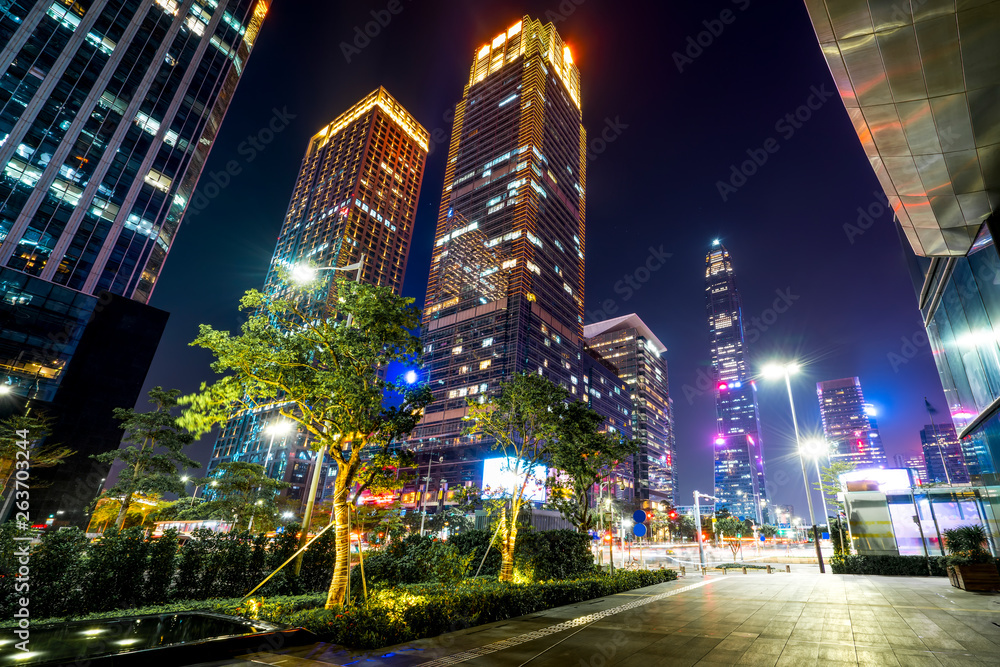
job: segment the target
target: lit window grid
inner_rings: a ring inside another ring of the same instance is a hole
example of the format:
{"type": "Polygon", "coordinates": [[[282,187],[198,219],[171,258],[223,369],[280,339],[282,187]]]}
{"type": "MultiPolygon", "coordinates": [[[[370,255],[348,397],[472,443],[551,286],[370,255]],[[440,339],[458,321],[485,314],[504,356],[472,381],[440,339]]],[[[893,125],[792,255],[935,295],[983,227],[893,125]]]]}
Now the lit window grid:
{"type": "MultiPolygon", "coordinates": [[[[43,17],[35,32],[23,42],[17,33],[12,42],[22,49],[3,76],[28,108],[14,121],[0,109],[0,132],[7,134],[0,158],[7,165],[15,150],[24,156],[52,155],[32,185],[36,192],[28,198],[7,180],[0,190],[7,217],[0,221],[0,236],[6,236],[0,256],[14,268],[88,292],[105,289],[143,301],[147,300],[214,136],[206,132],[210,115],[218,125],[252,45],[240,39],[229,24],[220,22],[225,6],[217,10],[203,36],[190,30],[182,17],[168,17],[161,12],[137,13],[87,12],[74,28],[43,17]],[[138,62],[163,63],[167,47],[178,57],[164,65],[170,76],[154,78],[155,66],[129,102],[117,88],[106,87],[101,77],[138,62]],[[73,56],[41,78],[25,75],[32,67],[32,49],[39,59],[62,43],[73,56]],[[160,116],[156,132],[130,122],[133,117],[144,116],[138,105],[154,102],[160,116]],[[187,87],[179,86],[184,70],[208,62],[209,80],[193,79],[187,87]],[[139,159],[139,171],[124,173],[101,156],[116,154],[122,165],[130,153],[139,159]],[[45,105],[58,106],[51,125],[41,127],[41,116],[30,112],[42,98],[45,105]],[[89,92],[75,86],[94,77],[82,76],[77,67],[99,67],[103,73],[89,92]],[[208,46],[226,38],[240,46],[226,55],[208,46]],[[14,238],[33,242],[30,252],[14,249],[14,238]],[[69,31],[68,40],[45,38],[47,32],[69,31]],[[164,185],[164,193],[147,176],[153,172],[164,185]],[[112,245],[123,255],[121,263],[111,255],[112,245]],[[133,38],[137,34],[149,37],[145,43],[133,38]],[[90,37],[103,32],[104,42],[90,37]],[[193,114],[190,99],[201,109],[193,114]],[[145,223],[132,226],[131,219],[145,223]]],[[[266,10],[267,3],[243,2],[233,13],[266,10]]]]}

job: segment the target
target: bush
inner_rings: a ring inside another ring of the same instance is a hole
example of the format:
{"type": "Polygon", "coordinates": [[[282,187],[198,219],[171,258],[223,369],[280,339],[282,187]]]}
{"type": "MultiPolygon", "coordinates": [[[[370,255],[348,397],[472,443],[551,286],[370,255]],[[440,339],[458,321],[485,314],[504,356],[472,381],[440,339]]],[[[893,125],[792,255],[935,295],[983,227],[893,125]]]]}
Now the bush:
{"type": "MultiPolygon", "coordinates": [[[[590,549],[591,540],[588,535],[569,530],[536,531],[519,529],[515,550],[515,568],[522,574],[533,581],[542,581],[552,579],[564,579],[585,576],[594,572],[593,555],[590,549]]],[[[471,530],[450,538],[448,543],[453,545],[465,556],[471,557],[470,566],[472,575],[476,572],[493,535],[493,531],[471,530]]],[[[480,572],[481,576],[498,576],[501,565],[501,555],[498,547],[499,539],[491,547],[480,572]]]]}
{"type": "MultiPolygon", "coordinates": [[[[472,556],[463,554],[452,544],[427,537],[412,535],[387,545],[380,551],[365,558],[364,563],[365,578],[369,588],[386,587],[427,582],[456,583],[467,575],[472,556]]],[[[359,572],[356,580],[352,572],[352,589],[361,590],[361,578],[359,572]]]]}
{"type": "Polygon", "coordinates": [[[832,572],[837,574],[882,575],[911,576],[947,576],[946,561],[944,557],[930,557],[931,569],[931,575],[928,575],[927,558],[922,556],[862,555],[848,555],[846,556],[834,556],[830,561],[832,572]]]}
{"type": "Polygon", "coordinates": [[[479,569],[479,576],[498,576],[501,568],[502,556],[498,548],[498,540],[487,552],[487,548],[495,531],[481,530],[469,530],[449,538],[448,543],[455,547],[461,555],[471,557],[470,564],[470,574],[475,575],[479,569]],[[486,553],[485,561],[482,560],[486,553]]]}
{"type": "Polygon", "coordinates": [[[217,611],[306,628],[332,642],[353,648],[376,648],[514,617],[676,579],[676,572],[669,570],[617,572],[613,575],[596,575],[582,579],[521,584],[513,584],[483,579],[471,579],[452,587],[429,584],[404,585],[397,588],[378,591],[370,595],[368,603],[328,610],[321,608],[326,599],[319,596],[298,596],[294,598],[248,600],[236,605],[217,605],[217,611]]]}
{"type": "Polygon", "coordinates": [[[594,571],[593,555],[590,549],[591,540],[589,535],[569,530],[553,530],[549,531],[529,531],[519,532],[515,557],[516,565],[533,580],[567,579],[588,575],[594,571]]]}

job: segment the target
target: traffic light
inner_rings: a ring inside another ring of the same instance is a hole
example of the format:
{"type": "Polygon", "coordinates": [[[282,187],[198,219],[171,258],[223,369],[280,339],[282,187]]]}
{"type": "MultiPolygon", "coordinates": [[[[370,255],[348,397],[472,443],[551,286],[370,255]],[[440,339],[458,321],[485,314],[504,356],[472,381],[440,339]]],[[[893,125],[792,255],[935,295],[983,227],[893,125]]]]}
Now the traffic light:
{"type": "Polygon", "coordinates": [[[672,510],[671,510],[668,515],[670,520],[675,520],[677,517],[677,512],[672,510]]]}

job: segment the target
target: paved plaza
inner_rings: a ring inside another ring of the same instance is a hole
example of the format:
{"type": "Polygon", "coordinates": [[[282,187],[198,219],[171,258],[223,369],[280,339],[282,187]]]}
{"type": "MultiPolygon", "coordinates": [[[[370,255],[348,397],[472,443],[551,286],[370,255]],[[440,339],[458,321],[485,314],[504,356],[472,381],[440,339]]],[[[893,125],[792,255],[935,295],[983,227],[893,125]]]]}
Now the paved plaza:
{"type": "Polygon", "coordinates": [[[268,664],[295,667],[320,664],[400,667],[457,665],[519,667],[603,667],[607,665],[638,667],[700,665],[956,665],[1000,664],[1000,595],[969,593],[951,587],[946,578],[911,578],[817,574],[799,571],[791,573],[689,576],[680,580],[375,651],[351,652],[324,643],[273,654],[258,654],[222,664],[237,665],[268,664]]]}

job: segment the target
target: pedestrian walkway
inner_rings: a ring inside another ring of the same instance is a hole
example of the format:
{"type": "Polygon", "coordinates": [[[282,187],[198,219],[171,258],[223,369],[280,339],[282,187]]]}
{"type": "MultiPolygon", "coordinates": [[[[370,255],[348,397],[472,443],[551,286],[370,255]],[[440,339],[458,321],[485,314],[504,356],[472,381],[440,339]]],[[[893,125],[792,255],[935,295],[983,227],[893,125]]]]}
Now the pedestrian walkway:
{"type": "Polygon", "coordinates": [[[685,579],[375,651],[353,652],[325,643],[271,654],[256,654],[224,665],[357,665],[367,667],[443,667],[453,665],[519,667],[607,666],[640,667],[699,665],[922,665],[1000,665],[1000,595],[968,593],[951,587],[946,579],[803,574],[771,573],[690,576],[685,579]]]}

